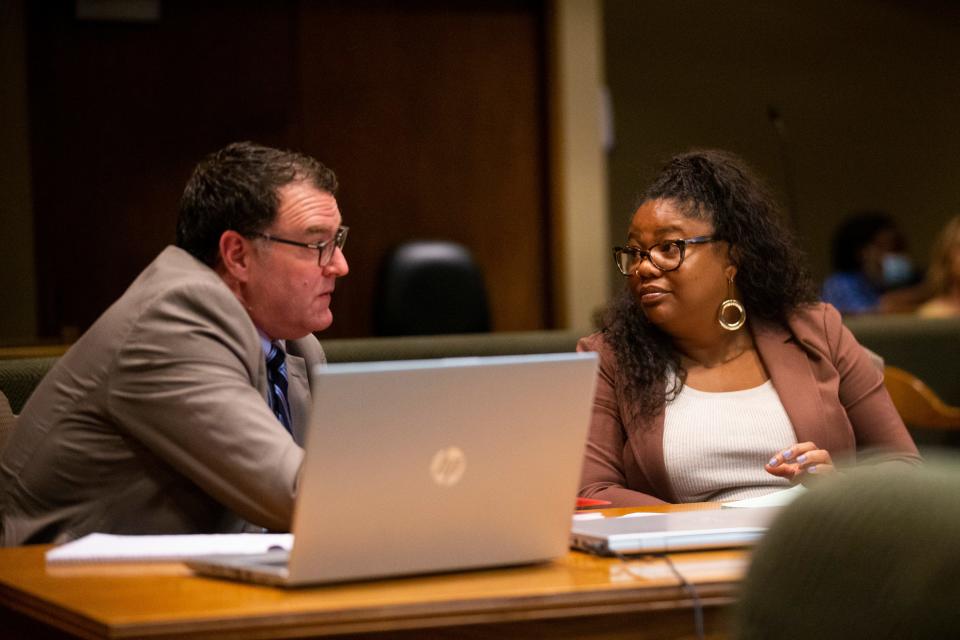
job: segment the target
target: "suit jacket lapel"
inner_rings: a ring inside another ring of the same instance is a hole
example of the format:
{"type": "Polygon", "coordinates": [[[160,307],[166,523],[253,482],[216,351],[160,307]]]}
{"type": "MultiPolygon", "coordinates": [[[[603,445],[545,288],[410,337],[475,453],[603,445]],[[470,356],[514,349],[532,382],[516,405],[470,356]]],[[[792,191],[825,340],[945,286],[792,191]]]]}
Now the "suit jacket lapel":
{"type": "Polygon", "coordinates": [[[774,387],[794,428],[798,442],[808,441],[821,442],[825,436],[826,415],[819,389],[819,385],[809,359],[818,355],[807,352],[803,345],[788,331],[781,327],[764,325],[754,329],[754,338],[760,358],[769,374],[774,387]]]}
{"type": "Polygon", "coordinates": [[[311,408],[311,400],[309,384],[305,360],[301,357],[287,353],[286,362],[288,378],[288,403],[290,407],[293,434],[296,442],[302,446],[305,441],[305,435],[308,428],[311,408]]]}

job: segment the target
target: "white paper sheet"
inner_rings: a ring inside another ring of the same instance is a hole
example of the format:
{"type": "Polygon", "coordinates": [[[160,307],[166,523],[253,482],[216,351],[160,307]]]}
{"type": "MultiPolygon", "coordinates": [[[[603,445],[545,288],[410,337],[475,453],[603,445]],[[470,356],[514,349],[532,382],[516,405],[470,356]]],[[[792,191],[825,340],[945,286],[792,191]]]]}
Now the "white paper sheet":
{"type": "Polygon", "coordinates": [[[192,557],[217,554],[252,554],[263,553],[273,548],[291,549],[293,542],[293,534],[254,534],[145,535],[129,536],[93,533],[50,550],[46,554],[46,563],[125,562],[179,561],[192,557]]]}
{"type": "Polygon", "coordinates": [[[766,507],[785,506],[805,492],[806,488],[799,484],[787,489],[773,492],[756,498],[752,498],[722,503],[722,508],[747,508],[766,507]]]}

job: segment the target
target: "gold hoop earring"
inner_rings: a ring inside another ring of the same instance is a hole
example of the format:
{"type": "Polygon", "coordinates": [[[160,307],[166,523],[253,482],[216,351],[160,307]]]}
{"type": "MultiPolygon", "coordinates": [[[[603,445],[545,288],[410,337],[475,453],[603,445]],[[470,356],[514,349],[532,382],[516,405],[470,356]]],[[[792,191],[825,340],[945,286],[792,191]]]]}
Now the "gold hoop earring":
{"type": "Polygon", "coordinates": [[[734,297],[733,286],[733,279],[728,277],[728,298],[721,303],[718,313],[718,322],[722,328],[728,331],[734,331],[738,330],[744,325],[746,318],[746,310],[743,304],[734,297]],[[725,315],[729,309],[735,309],[738,313],[738,318],[731,322],[726,320],[725,315]]]}

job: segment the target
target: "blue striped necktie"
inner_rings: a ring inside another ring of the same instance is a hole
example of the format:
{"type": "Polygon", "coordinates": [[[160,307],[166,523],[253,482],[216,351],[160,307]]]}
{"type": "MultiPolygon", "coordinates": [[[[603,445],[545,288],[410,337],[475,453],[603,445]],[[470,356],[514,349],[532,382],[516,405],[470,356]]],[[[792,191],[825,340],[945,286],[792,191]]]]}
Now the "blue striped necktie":
{"type": "Polygon", "coordinates": [[[272,343],[270,352],[267,356],[266,363],[269,392],[269,404],[277,418],[287,431],[292,433],[289,405],[287,400],[288,384],[285,357],[285,352],[278,344],[272,343]]]}

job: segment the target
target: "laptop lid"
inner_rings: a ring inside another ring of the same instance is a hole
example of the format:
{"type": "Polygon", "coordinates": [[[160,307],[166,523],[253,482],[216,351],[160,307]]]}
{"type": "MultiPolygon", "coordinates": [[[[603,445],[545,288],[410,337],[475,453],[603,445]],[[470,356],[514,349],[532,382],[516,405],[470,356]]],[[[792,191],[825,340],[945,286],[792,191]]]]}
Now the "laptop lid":
{"type": "Polygon", "coordinates": [[[686,511],[649,515],[642,517],[625,517],[575,521],[571,533],[571,547],[603,555],[657,553],[751,546],[759,540],[781,507],[761,507],[748,509],[725,509],[686,511]]]}
{"type": "Polygon", "coordinates": [[[596,354],[554,354],[327,365],[313,370],[313,413],[292,528],[296,538],[282,582],[292,585],[361,579],[545,561],[565,553],[593,398],[597,364],[596,354]]]}

